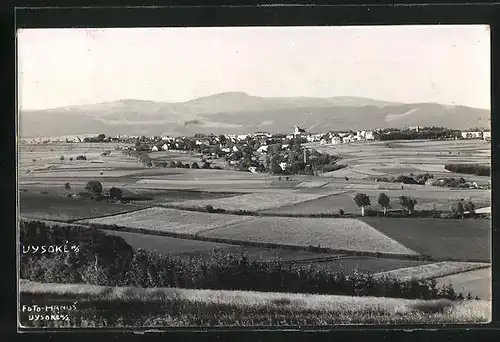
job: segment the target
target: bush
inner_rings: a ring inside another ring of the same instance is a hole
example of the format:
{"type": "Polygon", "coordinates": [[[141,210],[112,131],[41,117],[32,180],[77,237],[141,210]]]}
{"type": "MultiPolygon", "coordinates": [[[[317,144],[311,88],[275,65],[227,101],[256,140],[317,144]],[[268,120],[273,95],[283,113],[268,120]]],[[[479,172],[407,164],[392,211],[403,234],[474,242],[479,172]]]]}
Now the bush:
{"type": "Polygon", "coordinates": [[[181,161],[177,161],[179,162],[176,162],[176,167],[179,168],[183,168],[184,166],[184,165],[181,161]]]}
{"type": "Polygon", "coordinates": [[[329,164],[325,165],[319,165],[317,168],[318,170],[327,173],[325,172],[330,172],[339,170],[344,168],[348,166],[347,165],[339,164],[329,164]]]}
{"type": "Polygon", "coordinates": [[[211,205],[207,205],[204,207],[206,212],[210,213],[214,213],[214,207],[211,205]]]}
{"type": "Polygon", "coordinates": [[[98,181],[93,180],[86,183],[85,189],[89,191],[92,194],[101,194],[103,190],[103,188],[102,184],[98,181]]]}
{"type": "Polygon", "coordinates": [[[87,157],[84,155],[80,155],[76,157],[76,160],[87,160],[87,157]]]}
{"type": "Polygon", "coordinates": [[[202,169],[211,169],[211,167],[210,163],[206,162],[204,164],[203,162],[202,169]]]}
{"type": "Polygon", "coordinates": [[[191,168],[194,169],[199,169],[199,166],[197,162],[194,162],[191,164],[191,168]]]}
{"type": "Polygon", "coordinates": [[[340,208],[339,213],[341,216],[345,214],[343,213],[345,213],[343,209],[341,209],[340,208]]]}
{"type": "Polygon", "coordinates": [[[168,167],[171,168],[176,168],[176,163],[175,161],[171,161],[168,163],[168,167]]]}
{"type": "Polygon", "coordinates": [[[122,198],[123,194],[122,190],[120,188],[112,187],[109,191],[109,196],[111,199],[120,200],[122,198]]]}

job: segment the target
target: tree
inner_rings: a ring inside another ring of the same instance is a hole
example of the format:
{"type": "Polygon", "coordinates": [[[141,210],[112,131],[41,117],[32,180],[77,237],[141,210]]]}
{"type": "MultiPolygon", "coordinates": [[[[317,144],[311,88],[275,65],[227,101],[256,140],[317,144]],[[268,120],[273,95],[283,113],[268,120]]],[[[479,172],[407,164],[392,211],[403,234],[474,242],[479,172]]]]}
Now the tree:
{"type": "Polygon", "coordinates": [[[93,180],[86,183],[85,189],[92,193],[93,194],[101,194],[103,189],[102,184],[98,181],[93,180]]]}
{"type": "Polygon", "coordinates": [[[219,140],[220,144],[224,146],[226,143],[226,139],[225,135],[221,134],[222,135],[219,135],[218,139],[219,137],[219,140]]]}
{"type": "Polygon", "coordinates": [[[176,168],[176,164],[175,161],[170,161],[168,165],[169,168],[176,168]]]}
{"type": "Polygon", "coordinates": [[[111,199],[121,200],[123,193],[121,189],[120,188],[112,187],[109,191],[109,195],[111,199]]]}
{"type": "Polygon", "coordinates": [[[416,199],[413,199],[407,196],[400,196],[400,204],[407,210],[409,215],[411,215],[412,211],[413,211],[415,206],[417,203],[416,199]]]}
{"type": "Polygon", "coordinates": [[[105,134],[102,133],[98,135],[97,138],[98,141],[101,142],[106,138],[105,134]]]}
{"type": "Polygon", "coordinates": [[[176,167],[179,168],[183,168],[184,166],[184,165],[181,161],[177,161],[176,163],[176,167]]]}
{"type": "Polygon", "coordinates": [[[269,168],[271,173],[274,174],[278,174],[282,173],[282,171],[279,160],[279,155],[273,155],[270,160],[270,166],[269,168]]]}
{"type": "Polygon", "coordinates": [[[378,204],[383,208],[384,215],[386,215],[387,209],[388,208],[390,203],[390,199],[385,193],[381,193],[379,196],[378,200],[378,204]]]}
{"type": "Polygon", "coordinates": [[[191,164],[191,168],[194,169],[199,169],[199,166],[197,162],[194,162],[191,164]]]}
{"type": "Polygon", "coordinates": [[[364,212],[365,207],[370,205],[371,203],[370,199],[366,194],[362,193],[357,193],[354,198],[355,203],[361,208],[361,212],[363,217],[365,214],[365,210],[364,212]]]}
{"type": "Polygon", "coordinates": [[[475,215],[475,210],[476,208],[474,204],[471,200],[468,200],[463,203],[464,211],[468,211],[471,214],[475,215]]]}
{"type": "Polygon", "coordinates": [[[451,211],[455,214],[459,216],[463,219],[464,217],[464,211],[465,213],[463,202],[461,201],[456,201],[451,207],[451,211]]]}
{"type": "Polygon", "coordinates": [[[70,157],[69,160],[72,161],[73,161],[73,157],[70,157]]]}
{"type": "Polygon", "coordinates": [[[64,157],[64,156],[60,156],[60,160],[62,164],[62,160],[63,162],[65,158],[64,157]]]}
{"type": "Polygon", "coordinates": [[[64,187],[66,191],[69,191],[67,192],[71,191],[71,187],[69,182],[68,182],[66,183],[65,183],[64,187]]]}
{"type": "Polygon", "coordinates": [[[206,162],[202,165],[202,169],[211,169],[211,167],[210,163],[206,162]]]}

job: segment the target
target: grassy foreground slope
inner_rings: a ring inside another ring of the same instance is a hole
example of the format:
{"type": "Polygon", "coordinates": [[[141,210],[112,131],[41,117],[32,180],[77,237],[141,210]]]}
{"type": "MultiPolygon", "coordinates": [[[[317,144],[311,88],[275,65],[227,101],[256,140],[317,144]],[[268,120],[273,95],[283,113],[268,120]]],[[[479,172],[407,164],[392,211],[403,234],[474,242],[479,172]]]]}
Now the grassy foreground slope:
{"type": "Polygon", "coordinates": [[[491,301],[410,300],[386,298],[255,292],[248,291],[196,290],[169,288],[158,288],[150,289],[130,287],[112,287],[76,284],[56,284],[40,283],[22,280],[20,285],[21,299],[21,324],[25,327],[43,326],[48,327],[105,327],[128,326],[167,327],[198,326],[324,326],[338,324],[407,324],[480,323],[490,322],[491,317],[491,301]],[[23,312],[23,305],[53,305],[57,303],[72,303],[76,302],[76,310],[63,313],[69,315],[70,321],[45,321],[29,319],[29,315],[34,313],[23,312]]]}

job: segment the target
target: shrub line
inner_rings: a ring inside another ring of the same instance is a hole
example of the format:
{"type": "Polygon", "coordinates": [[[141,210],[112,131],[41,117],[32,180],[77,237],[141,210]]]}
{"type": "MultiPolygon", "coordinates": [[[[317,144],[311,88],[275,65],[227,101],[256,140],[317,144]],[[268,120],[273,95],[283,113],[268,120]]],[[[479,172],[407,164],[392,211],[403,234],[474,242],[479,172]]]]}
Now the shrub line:
{"type": "MultiPolygon", "coordinates": [[[[214,211],[210,213],[231,215],[248,216],[277,217],[306,218],[356,218],[371,217],[368,215],[362,216],[361,214],[355,213],[349,213],[342,215],[335,213],[312,214],[265,212],[261,211],[235,210],[227,210],[218,208],[214,208],[214,211]]],[[[428,218],[448,220],[452,219],[455,220],[464,220],[459,217],[435,217],[434,215],[450,214],[448,211],[435,211],[414,211],[412,215],[406,215],[402,214],[396,215],[377,215],[374,217],[388,218],[386,219],[398,218],[413,219],[428,218]],[[423,213],[429,216],[417,216],[417,213],[423,213]]],[[[206,213],[208,211],[203,207],[188,207],[180,205],[170,204],[158,204],[157,207],[195,212],[202,212],[206,213]]],[[[489,219],[488,214],[476,214],[476,218],[470,217],[468,219],[489,219]]],[[[272,208],[264,210],[273,210],[272,208]]]]}

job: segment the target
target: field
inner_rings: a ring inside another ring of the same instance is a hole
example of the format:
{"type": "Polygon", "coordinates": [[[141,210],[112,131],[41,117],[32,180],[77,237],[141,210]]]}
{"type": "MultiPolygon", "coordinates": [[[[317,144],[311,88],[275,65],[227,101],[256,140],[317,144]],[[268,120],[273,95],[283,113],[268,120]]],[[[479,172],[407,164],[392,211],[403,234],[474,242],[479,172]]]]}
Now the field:
{"type": "Polygon", "coordinates": [[[82,198],[69,198],[63,195],[53,194],[47,194],[20,192],[19,197],[19,203],[20,211],[23,216],[48,220],[61,220],[65,221],[104,216],[141,209],[143,206],[131,204],[124,204],[104,202],[98,202],[82,198]]]}
{"type": "Polygon", "coordinates": [[[309,261],[314,262],[314,260],[332,256],[322,253],[317,253],[302,251],[295,251],[283,249],[270,249],[229,244],[186,239],[175,238],[163,236],[157,236],[115,231],[105,231],[105,233],[120,236],[135,249],[141,248],[150,251],[155,251],[161,254],[167,255],[169,254],[184,257],[198,256],[203,257],[209,255],[212,251],[216,249],[231,253],[242,254],[248,257],[250,261],[267,260],[302,261],[309,261]]]}
{"type": "MultiPolygon", "coordinates": [[[[139,326],[162,327],[197,326],[269,326],[273,325],[288,326],[324,326],[336,324],[393,324],[410,323],[415,324],[470,323],[485,323],[491,321],[491,301],[474,301],[456,302],[445,300],[422,301],[385,298],[314,295],[241,291],[195,290],[167,288],[148,289],[59,284],[45,284],[23,281],[21,285],[21,305],[33,300],[47,302],[72,303],[77,302],[77,310],[67,312],[70,318],[70,322],[58,321],[54,324],[60,327],[139,326]],[[101,310],[96,312],[97,301],[101,310]]],[[[26,314],[22,314],[21,322],[23,326],[32,326],[26,314]]]]}
{"type": "Polygon", "coordinates": [[[185,234],[193,234],[216,228],[227,226],[239,222],[252,221],[252,217],[248,217],[233,215],[223,215],[198,212],[192,212],[158,207],[154,207],[126,214],[81,221],[78,223],[87,223],[105,225],[117,225],[123,227],[137,228],[156,231],[185,234]]]}
{"type": "Polygon", "coordinates": [[[221,208],[227,210],[243,210],[256,211],[268,209],[296,203],[310,201],[324,196],[324,194],[313,194],[289,192],[277,192],[273,193],[253,193],[227,198],[206,201],[204,200],[184,201],[178,205],[181,207],[190,208],[203,208],[207,205],[211,205],[215,208],[221,208]]]}
{"type": "Polygon", "coordinates": [[[341,250],[362,251],[396,254],[416,254],[415,252],[380,233],[360,220],[350,219],[291,218],[260,218],[240,223],[224,228],[215,229],[201,234],[203,236],[222,238],[229,240],[247,240],[257,242],[304,246],[320,246],[326,248],[341,250]]]}
{"type": "Polygon", "coordinates": [[[359,142],[349,144],[329,145],[320,145],[315,142],[307,145],[321,152],[334,154],[342,157],[342,164],[348,164],[348,168],[328,173],[324,176],[338,178],[349,177],[353,179],[370,179],[374,177],[406,175],[410,173],[432,173],[437,177],[460,177],[481,182],[487,182],[490,177],[485,177],[452,173],[444,169],[444,164],[455,163],[469,163],[490,164],[491,156],[490,143],[480,140],[471,141],[467,140],[439,141],[417,140],[413,141],[359,142]]]}
{"type": "Polygon", "coordinates": [[[492,272],[491,268],[483,268],[481,269],[447,276],[436,279],[439,286],[440,285],[447,285],[451,284],[458,291],[465,293],[469,292],[474,295],[476,295],[485,300],[491,300],[492,294],[492,284],[491,282],[492,272]]]}
{"type": "Polygon", "coordinates": [[[391,270],[375,274],[376,277],[390,276],[394,276],[400,279],[406,280],[417,279],[422,279],[422,280],[439,278],[453,274],[456,274],[483,268],[488,268],[490,264],[479,263],[449,262],[438,262],[440,263],[435,263],[391,270]]]}
{"type": "Polygon", "coordinates": [[[490,262],[491,258],[490,245],[491,221],[482,219],[472,220],[456,220],[421,218],[394,218],[388,219],[377,217],[366,217],[361,220],[380,232],[419,253],[432,256],[438,258],[455,258],[465,260],[474,260],[490,262]]]}

